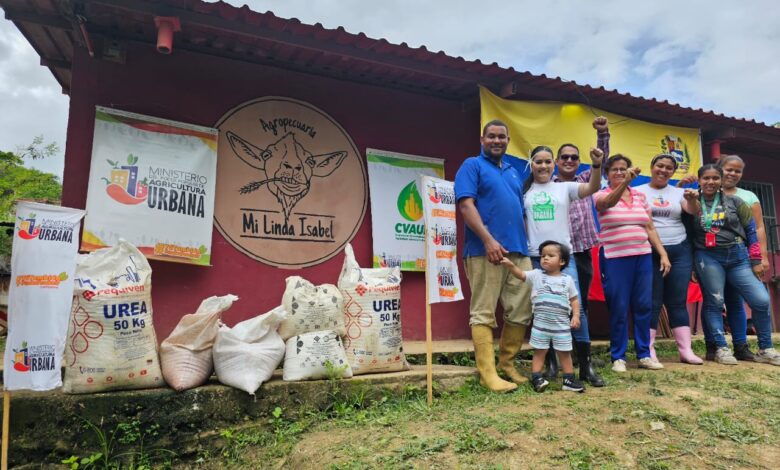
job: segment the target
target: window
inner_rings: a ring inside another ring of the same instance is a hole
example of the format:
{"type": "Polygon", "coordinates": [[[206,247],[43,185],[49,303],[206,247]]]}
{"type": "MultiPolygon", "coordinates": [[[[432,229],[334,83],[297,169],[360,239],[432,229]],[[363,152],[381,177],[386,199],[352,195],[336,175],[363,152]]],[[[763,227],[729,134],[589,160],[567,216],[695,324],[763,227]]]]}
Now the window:
{"type": "Polygon", "coordinates": [[[780,240],[778,237],[778,232],[776,208],[774,198],[774,189],[772,184],[768,183],[759,183],[755,182],[741,181],[737,186],[755,193],[759,200],[762,208],[765,229],[767,236],[767,251],[774,252],[780,251],[780,240]]]}

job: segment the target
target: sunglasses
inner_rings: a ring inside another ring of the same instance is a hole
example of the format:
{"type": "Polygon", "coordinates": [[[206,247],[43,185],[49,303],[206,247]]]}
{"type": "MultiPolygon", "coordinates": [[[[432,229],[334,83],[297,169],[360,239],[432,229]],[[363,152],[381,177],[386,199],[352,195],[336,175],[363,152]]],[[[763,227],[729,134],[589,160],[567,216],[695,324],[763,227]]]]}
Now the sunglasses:
{"type": "Polygon", "coordinates": [[[558,156],[559,159],[565,161],[578,161],[580,157],[578,156],[580,155],[567,154],[563,154],[558,156]]]}

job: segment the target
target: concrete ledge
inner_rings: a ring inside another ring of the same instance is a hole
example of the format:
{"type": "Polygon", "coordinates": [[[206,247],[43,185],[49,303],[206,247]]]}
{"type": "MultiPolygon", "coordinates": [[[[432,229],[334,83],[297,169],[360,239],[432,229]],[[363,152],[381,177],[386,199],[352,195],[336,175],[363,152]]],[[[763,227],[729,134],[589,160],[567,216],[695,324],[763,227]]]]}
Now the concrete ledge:
{"type": "MultiPolygon", "coordinates": [[[[73,454],[83,454],[86,442],[91,450],[97,448],[93,433],[84,427],[85,419],[109,432],[119,424],[138,420],[143,427],[155,424],[161,426],[154,446],[169,449],[181,455],[197,452],[200,441],[217,437],[220,428],[225,428],[270,415],[276,406],[286,410],[324,409],[337,391],[365,393],[367,400],[374,400],[386,395],[400,395],[410,387],[426,388],[426,366],[413,366],[412,370],[394,373],[363,375],[350,379],[334,381],[285,382],[281,380],[281,371],[277,371],[271,381],[262,385],[255,398],[242,391],[219,384],[214,380],[204,386],[178,393],[168,388],[75,395],[68,395],[58,391],[41,393],[29,392],[13,392],[11,401],[10,460],[12,465],[55,463],[73,454]]],[[[434,367],[434,380],[438,391],[453,390],[461,386],[471,377],[477,377],[476,368],[438,365],[434,367]]]]}

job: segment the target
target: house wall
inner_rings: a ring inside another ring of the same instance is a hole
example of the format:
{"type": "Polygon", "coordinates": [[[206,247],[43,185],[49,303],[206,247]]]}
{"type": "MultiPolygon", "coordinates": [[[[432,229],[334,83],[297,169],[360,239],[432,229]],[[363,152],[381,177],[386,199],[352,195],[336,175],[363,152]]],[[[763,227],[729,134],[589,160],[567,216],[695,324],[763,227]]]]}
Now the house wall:
{"type": "MultiPolygon", "coordinates": [[[[151,45],[130,43],[124,65],[89,58],[85,51],[77,48],[74,60],[64,176],[63,206],[85,208],[92,144],[95,106],[100,105],[212,127],[224,113],[241,103],[264,96],[284,96],[308,102],[328,113],[345,129],[362,153],[368,147],[413,154],[444,158],[446,177],[452,179],[464,158],[479,152],[479,107],[464,107],[462,103],[423,95],[177,50],[170,56],[159,55],[151,45]]],[[[241,298],[223,317],[229,325],[271,309],[280,303],[286,276],[299,275],[315,283],[336,283],[343,259],[341,255],[314,267],[295,270],[278,269],[251,259],[234,248],[214,228],[212,267],[200,267],[153,261],[153,298],[158,339],[166,338],[182,315],[193,312],[202,299],[212,295],[235,294],[241,298]]],[[[410,340],[424,339],[424,279],[421,273],[404,273],[402,292],[403,338],[410,340]]],[[[434,339],[469,338],[468,301],[432,306],[434,339]]],[[[780,208],[780,184],[776,161],[764,156],[742,154],[748,163],[745,176],[747,180],[775,183],[775,198],[780,208]]],[[[370,266],[372,253],[370,207],[352,243],[361,266],[370,266]]],[[[593,337],[606,337],[608,330],[607,311],[602,302],[592,302],[590,316],[593,337]]],[[[780,324],[777,284],[770,283],[776,324],[780,324]]],[[[471,293],[461,264],[461,277],[467,300],[471,293]]],[[[334,187],[333,191],[344,191],[344,197],[351,197],[344,188],[334,187]]],[[[724,145],[724,152],[740,152],[724,145]]],[[[776,264],[780,272],[780,256],[775,256],[776,264]]],[[[462,247],[462,229],[458,237],[462,247]]]]}
{"type": "MultiPolygon", "coordinates": [[[[308,102],[330,114],[349,134],[361,153],[368,147],[446,159],[446,176],[452,180],[465,155],[479,153],[479,108],[466,110],[459,102],[334,79],[178,50],[169,56],[158,54],[151,45],[129,44],[125,65],[88,58],[85,51],[77,49],[74,59],[64,175],[63,206],[85,208],[93,137],[95,106],[99,105],[212,127],[228,110],[241,103],[264,96],[284,96],[308,102]]],[[[202,299],[213,295],[236,294],[241,299],[223,317],[229,325],[267,311],[280,304],[286,276],[299,275],[315,283],[336,283],[344,257],[340,255],[314,267],[295,270],[278,269],[251,259],[234,248],[214,229],[211,268],[153,261],[153,301],[158,341],[167,337],[182,315],[194,312],[202,299]]],[[[404,273],[402,288],[403,335],[407,339],[424,339],[424,279],[421,273],[404,273]]],[[[433,334],[436,339],[468,338],[468,302],[433,305],[433,334]]],[[[370,267],[372,252],[371,215],[369,210],[352,243],[359,263],[370,267]]],[[[345,198],[353,196],[344,187],[334,187],[332,191],[342,191],[345,198]]]]}

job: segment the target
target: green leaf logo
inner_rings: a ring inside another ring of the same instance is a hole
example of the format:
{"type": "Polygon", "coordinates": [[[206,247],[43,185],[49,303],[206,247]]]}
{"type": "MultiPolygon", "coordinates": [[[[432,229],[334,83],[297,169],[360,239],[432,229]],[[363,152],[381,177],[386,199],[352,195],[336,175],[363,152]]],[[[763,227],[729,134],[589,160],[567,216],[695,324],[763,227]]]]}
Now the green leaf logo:
{"type": "Polygon", "coordinates": [[[422,200],[416,186],[416,182],[412,181],[400,191],[397,201],[397,207],[399,212],[405,219],[413,222],[419,220],[423,216],[422,205],[422,200]]]}

